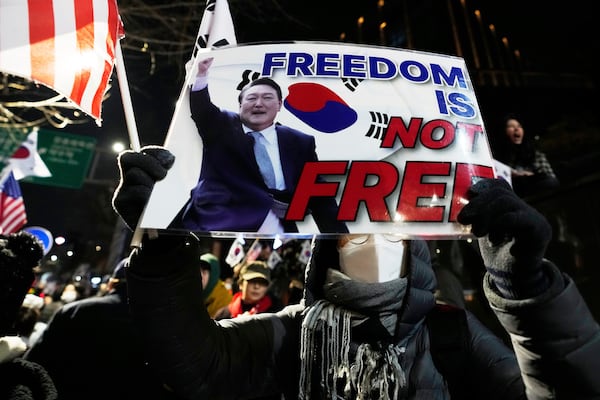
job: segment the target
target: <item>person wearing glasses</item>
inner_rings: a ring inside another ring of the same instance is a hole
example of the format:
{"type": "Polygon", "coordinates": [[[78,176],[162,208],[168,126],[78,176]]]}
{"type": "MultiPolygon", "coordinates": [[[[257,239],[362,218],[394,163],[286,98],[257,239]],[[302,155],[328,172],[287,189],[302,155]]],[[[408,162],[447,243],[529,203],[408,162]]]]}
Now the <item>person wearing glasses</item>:
{"type": "Polygon", "coordinates": [[[266,262],[257,260],[244,265],[240,271],[239,278],[239,285],[240,290],[234,294],[232,299],[228,305],[220,309],[215,315],[214,319],[235,318],[239,316],[255,315],[261,313],[278,311],[281,307],[281,303],[267,292],[271,283],[271,272],[266,262]]]}

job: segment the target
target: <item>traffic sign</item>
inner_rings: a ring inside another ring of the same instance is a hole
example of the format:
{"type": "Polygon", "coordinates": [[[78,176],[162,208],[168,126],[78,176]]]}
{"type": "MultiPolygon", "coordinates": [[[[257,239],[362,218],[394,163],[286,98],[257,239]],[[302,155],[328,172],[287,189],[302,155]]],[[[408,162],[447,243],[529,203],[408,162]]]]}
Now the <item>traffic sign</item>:
{"type": "Polygon", "coordinates": [[[96,142],[96,138],[62,132],[43,129],[39,129],[38,138],[38,152],[53,176],[43,178],[32,176],[23,179],[24,182],[29,182],[76,189],[81,187],[87,175],[90,164],[95,152],[96,142]]]}
{"type": "Polygon", "coordinates": [[[45,255],[49,252],[52,247],[53,243],[53,236],[51,232],[45,228],[38,226],[29,226],[31,227],[26,227],[21,230],[31,233],[30,234],[35,236],[39,239],[43,246],[43,254],[45,255]]]}

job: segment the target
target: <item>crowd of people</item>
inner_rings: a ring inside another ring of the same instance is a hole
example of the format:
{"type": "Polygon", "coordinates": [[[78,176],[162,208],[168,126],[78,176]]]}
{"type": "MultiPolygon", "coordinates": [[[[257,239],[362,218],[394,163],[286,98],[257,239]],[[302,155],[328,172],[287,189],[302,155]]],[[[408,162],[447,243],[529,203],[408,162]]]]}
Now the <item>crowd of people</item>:
{"type": "MultiPolygon", "coordinates": [[[[348,234],[343,228],[337,235],[312,238],[309,259],[301,240],[291,240],[276,250],[268,240],[261,240],[263,251],[243,258],[235,265],[223,268],[224,254],[212,252],[208,244],[218,240],[163,231],[156,236],[144,235],[140,245],[124,256],[95,291],[77,279],[50,282],[47,275],[38,273],[43,249],[34,237],[24,232],[0,236],[0,399],[130,399],[171,400],[209,398],[268,400],[321,398],[334,399],[600,399],[600,384],[596,378],[600,363],[600,329],[567,269],[545,257],[554,234],[548,219],[526,201],[532,194],[557,188],[560,184],[547,158],[528,139],[517,115],[508,115],[504,122],[504,132],[492,144],[493,157],[511,167],[510,184],[501,179],[482,179],[469,188],[469,201],[458,214],[458,222],[469,227],[476,240],[426,241],[381,234],[348,234]],[[465,279],[481,289],[482,299],[494,319],[491,323],[470,311],[463,292],[465,279]],[[466,264],[475,265],[475,271],[466,271],[466,264]]],[[[129,227],[135,228],[155,182],[165,177],[174,157],[163,147],[150,146],[137,151],[126,151],[117,158],[122,177],[113,199],[113,208],[129,227]]]]}
{"type": "MultiPolygon", "coordinates": [[[[520,198],[503,179],[483,179],[470,187],[470,201],[457,216],[460,223],[470,226],[477,239],[485,273],[482,277],[485,296],[510,340],[511,348],[467,310],[436,302],[436,278],[427,244],[419,240],[405,241],[391,234],[343,235],[314,239],[312,256],[306,268],[303,300],[276,312],[258,313],[215,321],[208,314],[204,305],[192,297],[201,289],[196,262],[199,246],[198,237],[164,233],[155,238],[145,237],[140,247],[133,250],[128,271],[130,311],[144,331],[145,348],[154,349],[149,360],[169,387],[186,398],[260,398],[273,395],[287,398],[368,398],[389,399],[436,398],[488,398],[492,399],[593,398],[600,394],[594,375],[600,344],[600,330],[571,278],[543,256],[553,233],[546,218],[520,198]]],[[[119,207],[116,200],[116,209],[124,219],[135,221],[142,211],[119,207]]],[[[126,198],[132,198],[125,182],[120,188],[126,198]]]]}
{"type": "MultiPolygon", "coordinates": [[[[27,257],[26,285],[22,284],[1,339],[0,368],[17,370],[4,390],[7,398],[79,399],[138,398],[174,400],[192,398],[246,398],[250,399],[329,398],[457,398],[539,399],[562,398],[585,399],[600,396],[600,389],[594,377],[600,346],[600,329],[568,274],[543,257],[553,232],[548,221],[501,180],[483,180],[470,189],[471,200],[459,215],[459,222],[470,226],[479,243],[483,294],[508,340],[504,340],[466,309],[459,281],[450,283],[447,274],[457,277],[464,273],[447,260],[432,260],[432,242],[406,241],[392,235],[343,235],[312,240],[312,258],[305,264],[299,261],[299,246],[287,245],[293,252],[272,265],[270,255],[275,250],[264,242],[266,251],[223,270],[221,257],[206,251],[206,244],[193,235],[161,233],[158,238],[144,237],[142,245],[118,263],[104,286],[96,292],[85,291],[76,281],[66,282],[51,294],[52,302],[32,293],[43,291],[37,284],[46,282],[34,273],[42,253],[27,257]],[[282,295],[280,276],[292,291],[300,279],[301,296],[282,295]],[[35,389],[31,380],[18,380],[16,375],[35,372],[35,389]],[[90,390],[100,382],[115,382],[112,388],[90,390]],[[32,397],[14,397],[15,390],[30,391],[32,397]],[[447,335],[449,329],[460,339],[455,344],[447,335]],[[43,311],[51,313],[49,319],[42,318],[43,311]]],[[[130,221],[140,217],[142,208],[116,208],[117,212],[130,221]]],[[[118,188],[129,196],[127,182],[118,188]]],[[[12,236],[0,241],[7,248],[12,236]]],[[[17,236],[36,242],[23,232],[17,236]]]]}

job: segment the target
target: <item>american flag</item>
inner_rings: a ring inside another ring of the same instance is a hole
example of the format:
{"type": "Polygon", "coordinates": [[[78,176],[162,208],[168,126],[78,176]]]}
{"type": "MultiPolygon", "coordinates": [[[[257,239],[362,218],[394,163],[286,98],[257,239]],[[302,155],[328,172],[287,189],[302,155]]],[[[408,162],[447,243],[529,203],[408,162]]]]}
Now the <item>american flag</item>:
{"type": "Polygon", "coordinates": [[[95,118],[100,126],[101,105],[114,65],[116,44],[124,32],[118,12],[116,0],[0,0],[0,71],[30,79],[48,86],[78,105],[81,110],[95,118]]]}
{"type": "Polygon", "coordinates": [[[0,184],[0,234],[10,234],[18,231],[27,223],[27,217],[21,191],[18,183],[11,171],[5,179],[0,184]]]}

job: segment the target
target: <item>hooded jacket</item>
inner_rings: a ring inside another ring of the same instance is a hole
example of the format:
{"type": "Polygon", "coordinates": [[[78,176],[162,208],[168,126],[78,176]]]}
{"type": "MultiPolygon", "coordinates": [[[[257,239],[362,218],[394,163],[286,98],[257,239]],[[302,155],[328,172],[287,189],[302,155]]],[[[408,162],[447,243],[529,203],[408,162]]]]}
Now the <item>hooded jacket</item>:
{"type": "MultiPolygon", "coordinates": [[[[383,365],[403,381],[389,380],[398,390],[398,398],[415,399],[450,399],[449,384],[435,367],[430,350],[429,334],[425,319],[434,306],[435,279],[426,245],[418,240],[410,243],[409,275],[381,287],[349,281],[339,271],[335,239],[315,240],[312,257],[306,270],[306,290],[302,304],[290,306],[275,314],[268,313],[222,321],[212,321],[197,294],[201,287],[195,262],[198,244],[192,237],[185,241],[179,236],[162,236],[152,240],[145,240],[141,248],[133,251],[128,272],[131,311],[149,350],[150,361],[168,385],[185,398],[246,399],[283,392],[286,399],[327,398],[334,392],[340,398],[355,398],[355,391],[347,385],[360,363],[353,357],[385,354],[390,359],[383,365]],[[337,326],[323,314],[311,313],[318,307],[332,311],[331,315],[352,321],[351,331],[340,331],[339,347],[329,345],[337,326]],[[337,381],[320,369],[322,365],[339,366],[337,381]],[[312,314],[317,314],[315,326],[326,329],[305,329],[312,314]],[[349,369],[343,364],[344,355],[355,367],[349,369]],[[311,345],[318,351],[311,353],[311,345]]],[[[526,399],[546,398],[556,390],[568,398],[582,398],[585,390],[589,396],[592,370],[584,372],[585,387],[579,387],[558,376],[553,369],[540,369],[535,361],[543,357],[545,367],[557,367],[558,360],[588,346],[598,346],[597,326],[581,307],[582,320],[572,318],[570,327],[559,324],[549,316],[568,312],[570,307],[583,301],[569,278],[550,267],[555,282],[554,293],[539,304],[532,300],[507,303],[499,298],[493,306],[509,332],[519,335],[521,339],[514,342],[519,351],[519,362],[526,366],[527,380],[523,380],[514,352],[469,313],[467,317],[468,335],[465,373],[468,392],[475,398],[496,399],[526,399]],[[541,335],[546,327],[549,331],[540,348],[526,340],[530,329],[541,335]],[[572,338],[567,350],[560,342],[570,329],[586,334],[572,338]],[[534,328],[520,319],[526,315],[537,322],[534,328]]],[[[375,390],[365,398],[381,398],[382,392],[375,390]]]]}
{"type": "Polygon", "coordinates": [[[232,294],[225,286],[224,282],[220,279],[221,271],[220,263],[217,257],[210,253],[205,253],[201,255],[200,259],[206,261],[210,266],[210,270],[209,279],[203,291],[203,298],[208,311],[209,315],[214,318],[219,310],[228,305],[232,299],[232,294]]]}

